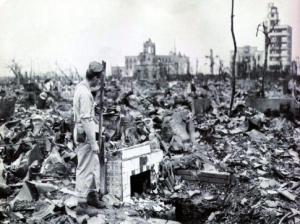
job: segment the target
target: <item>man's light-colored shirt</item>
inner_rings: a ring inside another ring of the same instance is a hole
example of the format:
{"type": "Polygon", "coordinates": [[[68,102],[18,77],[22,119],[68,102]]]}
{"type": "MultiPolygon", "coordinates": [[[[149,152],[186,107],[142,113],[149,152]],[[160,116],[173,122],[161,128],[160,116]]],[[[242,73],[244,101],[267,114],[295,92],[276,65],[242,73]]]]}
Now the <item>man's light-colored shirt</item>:
{"type": "Polygon", "coordinates": [[[79,123],[81,118],[94,118],[95,116],[94,105],[95,107],[94,101],[89,84],[87,81],[88,80],[84,80],[81,82],[76,86],[73,101],[74,119],[75,123],[79,123]]]}

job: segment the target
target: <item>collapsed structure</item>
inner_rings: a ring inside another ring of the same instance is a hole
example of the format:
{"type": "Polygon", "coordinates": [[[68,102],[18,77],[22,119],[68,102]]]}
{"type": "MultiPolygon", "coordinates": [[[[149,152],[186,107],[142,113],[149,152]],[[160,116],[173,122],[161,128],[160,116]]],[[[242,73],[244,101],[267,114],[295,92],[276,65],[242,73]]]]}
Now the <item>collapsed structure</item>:
{"type": "Polygon", "coordinates": [[[107,94],[106,111],[103,116],[106,154],[106,194],[101,199],[107,203],[107,209],[100,210],[97,217],[76,217],[74,209],[77,203],[74,195],[76,166],[77,162],[72,133],[73,125],[72,105],[70,101],[57,102],[49,109],[36,109],[33,104],[26,109],[23,101],[17,101],[13,120],[3,123],[0,129],[1,139],[1,161],[0,165],[1,179],[0,193],[2,198],[0,211],[2,223],[85,223],[126,223],[160,223],[159,219],[174,220],[170,223],[256,223],[299,222],[300,216],[298,197],[300,189],[299,152],[298,144],[300,132],[294,119],[290,117],[291,107],[283,106],[260,112],[247,98],[251,91],[241,87],[237,89],[232,117],[227,116],[231,89],[228,80],[224,82],[208,81],[196,84],[197,92],[193,95],[185,82],[172,82],[168,88],[158,90],[153,85],[140,86],[134,83],[130,91],[109,82],[106,88],[107,94]]]}

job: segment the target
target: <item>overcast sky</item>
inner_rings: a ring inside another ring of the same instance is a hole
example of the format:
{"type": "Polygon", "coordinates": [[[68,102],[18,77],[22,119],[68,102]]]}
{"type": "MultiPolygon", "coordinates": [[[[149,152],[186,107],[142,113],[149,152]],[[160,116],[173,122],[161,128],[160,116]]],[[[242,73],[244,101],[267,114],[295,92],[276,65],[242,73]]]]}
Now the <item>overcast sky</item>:
{"type": "MultiPolygon", "coordinates": [[[[0,0],[0,76],[12,74],[5,66],[13,59],[23,66],[23,71],[30,71],[31,60],[35,70],[43,72],[55,69],[55,62],[65,69],[73,65],[77,67],[80,74],[84,75],[90,61],[98,61],[105,60],[108,64],[108,74],[111,66],[125,66],[125,55],[138,55],[143,49],[143,43],[150,38],[156,45],[156,55],[167,55],[174,47],[174,37],[176,41],[176,50],[190,57],[191,65],[195,72],[196,58],[200,59],[198,71],[209,72],[205,55],[210,54],[210,49],[214,49],[214,55],[219,55],[228,66],[230,52],[233,48],[233,44],[230,29],[231,0],[100,0],[0,0]]],[[[267,3],[272,2],[278,7],[279,15],[282,25],[289,25],[293,27],[292,57],[293,61],[300,53],[300,0],[235,0],[234,23],[237,46],[251,45],[263,50],[264,35],[260,33],[256,38],[256,26],[262,22],[267,15],[267,3]]]]}

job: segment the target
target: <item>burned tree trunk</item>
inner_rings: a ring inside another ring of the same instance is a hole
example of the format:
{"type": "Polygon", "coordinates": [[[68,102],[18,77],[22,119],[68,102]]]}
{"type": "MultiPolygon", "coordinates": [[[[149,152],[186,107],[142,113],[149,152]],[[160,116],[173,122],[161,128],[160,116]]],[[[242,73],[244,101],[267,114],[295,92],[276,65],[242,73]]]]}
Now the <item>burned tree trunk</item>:
{"type": "Polygon", "coordinates": [[[21,66],[16,62],[14,61],[16,60],[12,60],[12,61],[11,65],[8,65],[7,68],[8,68],[13,72],[16,77],[16,78],[18,89],[20,89],[20,81],[21,83],[20,79],[22,78],[21,73],[21,66]]]}
{"type": "Polygon", "coordinates": [[[234,46],[234,52],[232,66],[232,93],[230,105],[230,115],[231,117],[232,108],[234,100],[235,90],[235,64],[237,49],[235,37],[234,30],[233,25],[234,27],[234,21],[233,23],[234,15],[233,16],[234,8],[234,0],[232,0],[232,4],[231,21],[231,30],[234,46]]]}
{"type": "Polygon", "coordinates": [[[271,42],[269,35],[273,31],[275,27],[279,22],[279,20],[277,20],[273,25],[271,29],[268,30],[268,27],[263,23],[258,25],[257,30],[256,36],[258,35],[258,31],[260,31],[264,33],[265,37],[265,55],[264,66],[262,76],[262,87],[261,91],[262,93],[262,97],[266,96],[265,95],[264,86],[265,75],[267,68],[267,67],[268,49],[271,42]],[[259,28],[262,24],[263,30],[264,31],[259,30],[259,28]]]}
{"type": "Polygon", "coordinates": [[[267,68],[267,64],[268,52],[268,48],[270,43],[266,37],[265,44],[265,56],[264,65],[262,77],[262,90],[261,88],[262,97],[265,97],[264,85],[265,81],[265,75],[267,68]]]}

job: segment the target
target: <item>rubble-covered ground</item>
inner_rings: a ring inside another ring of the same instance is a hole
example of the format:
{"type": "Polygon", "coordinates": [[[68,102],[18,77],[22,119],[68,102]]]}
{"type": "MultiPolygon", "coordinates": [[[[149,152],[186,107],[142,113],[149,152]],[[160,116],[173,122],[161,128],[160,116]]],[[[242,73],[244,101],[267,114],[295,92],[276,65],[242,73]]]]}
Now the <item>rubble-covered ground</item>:
{"type": "Polygon", "coordinates": [[[76,217],[75,210],[77,203],[75,195],[75,175],[77,160],[72,134],[73,126],[72,101],[56,102],[52,109],[38,110],[32,106],[26,110],[21,102],[17,102],[15,120],[3,123],[0,129],[1,141],[0,180],[0,215],[1,223],[104,223],[164,223],[168,220],[178,221],[182,223],[284,223],[295,224],[300,222],[300,171],[298,149],[300,131],[295,121],[290,121],[279,111],[277,117],[269,117],[254,109],[245,107],[245,99],[251,92],[237,88],[233,110],[233,116],[229,117],[229,105],[231,90],[228,80],[224,83],[215,83],[209,82],[201,86],[196,84],[197,92],[193,96],[187,89],[187,82],[174,82],[167,88],[160,86],[147,84],[141,85],[135,84],[133,89],[121,85],[121,89],[108,84],[106,89],[105,114],[117,116],[116,120],[104,120],[107,154],[114,153],[120,149],[149,141],[151,149],[162,149],[165,157],[161,163],[160,172],[155,174],[154,180],[144,186],[141,194],[135,193],[130,202],[124,203],[110,193],[101,197],[107,204],[107,208],[99,210],[99,216],[91,218],[87,216],[76,217]],[[200,114],[193,113],[193,99],[209,99],[210,106],[200,114]],[[224,183],[218,179],[219,175],[230,177],[224,183]],[[203,174],[211,174],[202,180],[203,174]],[[166,220],[161,222],[154,218],[166,220]]]}

